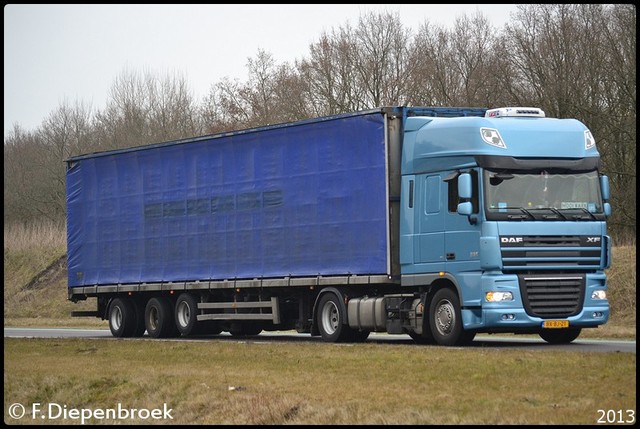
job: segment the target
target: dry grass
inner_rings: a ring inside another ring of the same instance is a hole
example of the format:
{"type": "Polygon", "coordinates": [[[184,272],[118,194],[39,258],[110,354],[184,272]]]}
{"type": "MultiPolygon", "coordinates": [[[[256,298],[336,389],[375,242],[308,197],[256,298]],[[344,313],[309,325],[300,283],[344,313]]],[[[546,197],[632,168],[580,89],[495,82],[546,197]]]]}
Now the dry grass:
{"type": "Polygon", "coordinates": [[[611,319],[620,322],[635,326],[636,324],[636,244],[624,246],[615,246],[612,250],[612,267],[607,271],[609,286],[608,294],[611,306],[611,319]]]}
{"type": "MultiPolygon", "coordinates": [[[[110,408],[119,405],[129,408],[162,408],[165,403],[174,410],[172,424],[531,424],[597,424],[598,409],[627,410],[636,407],[636,362],[634,353],[583,353],[550,351],[486,350],[405,345],[373,344],[340,345],[321,343],[269,343],[217,340],[188,342],[135,341],[106,338],[99,340],[71,339],[5,339],[4,397],[6,411],[10,404],[54,403],[72,408],[110,408]]],[[[165,421],[102,421],[91,423],[169,423],[165,421]]],[[[30,415],[16,423],[32,423],[30,415]]],[[[54,423],[75,423],[69,420],[54,423]]]]}
{"type": "Polygon", "coordinates": [[[75,305],[67,300],[66,241],[66,231],[64,225],[43,222],[29,226],[19,225],[5,225],[4,232],[4,311],[5,327],[9,319],[18,320],[22,318],[32,319],[69,319],[71,310],[95,309],[95,302],[75,305]]]}
{"type": "MultiPolygon", "coordinates": [[[[34,252],[39,253],[43,250],[51,250],[62,253],[66,252],[66,230],[64,225],[48,221],[42,221],[40,222],[27,225],[21,224],[10,224],[4,226],[4,252],[6,257],[7,252],[12,253],[34,252]]],[[[50,253],[48,251],[44,254],[50,253]]]]}

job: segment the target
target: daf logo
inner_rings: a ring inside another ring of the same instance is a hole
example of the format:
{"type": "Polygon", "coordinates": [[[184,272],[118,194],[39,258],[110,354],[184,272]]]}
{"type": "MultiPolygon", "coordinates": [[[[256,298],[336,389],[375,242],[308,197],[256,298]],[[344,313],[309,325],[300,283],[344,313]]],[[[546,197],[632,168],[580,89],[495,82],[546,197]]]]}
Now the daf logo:
{"type": "Polygon", "coordinates": [[[587,243],[599,243],[601,239],[601,237],[597,236],[595,237],[586,237],[587,243]]]}
{"type": "Polygon", "coordinates": [[[521,237],[501,237],[501,242],[504,243],[521,243],[523,242],[523,238],[521,237]]]}

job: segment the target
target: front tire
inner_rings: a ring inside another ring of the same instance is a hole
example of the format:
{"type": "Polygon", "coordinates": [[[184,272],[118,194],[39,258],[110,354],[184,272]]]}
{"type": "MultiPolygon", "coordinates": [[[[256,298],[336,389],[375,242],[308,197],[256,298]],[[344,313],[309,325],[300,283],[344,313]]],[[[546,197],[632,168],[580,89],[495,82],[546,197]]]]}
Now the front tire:
{"type": "Polygon", "coordinates": [[[436,343],[446,346],[459,346],[469,344],[475,336],[475,332],[469,331],[465,331],[462,323],[461,310],[458,296],[453,290],[446,288],[442,288],[435,293],[431,301],[429,308],[429,321],[431,332],[436,343]]]}
{"type": "Polygon", "coordinates": [[[581,328],[566,328],[568,329],[548,330],[543,330],[539,332],[539,335],[542,339],[551,344],[566,344],[570,343],[575,340],[579,336],[581,332],[581,328]]]}
{"type": "Polygon", "coordinates": [[[414,330],[413,332],[412,330],[407,332],[407,333],[412,339],[416,344],[423,344],[428,345],[436,343],[430,331],[426,332],[425,333],[424,329],[422,334],[417,334],[414,330]]]}

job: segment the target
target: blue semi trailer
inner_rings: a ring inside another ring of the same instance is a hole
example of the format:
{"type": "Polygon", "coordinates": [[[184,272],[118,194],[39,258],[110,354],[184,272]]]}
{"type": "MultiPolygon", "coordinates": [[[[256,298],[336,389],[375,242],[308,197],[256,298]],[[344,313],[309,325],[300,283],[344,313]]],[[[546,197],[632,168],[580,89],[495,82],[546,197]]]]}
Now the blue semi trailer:
{"type": "Polygon", "coordinates": [[[225,331],[235,336],[256,335],[265,330],[298,330],[331,342],[364,341],[372,331],[409,335],[417,342],[456,346],[472,341],[476,333],[536,333],[549,343],[569,343],[584,329],[602,325],[610,318],[605,271],[611,264],[611,243],[605,224],[610,212],[608,178],[599,173],[599,154],[590,130],[578,120],[549,118],[538,108],[464,108],[388,107],[113,151],[76,156],[67,160],[68,298],[74,302],[96,297],[96,311],[74,312],[76,316],[95,316],[107,320],[115,337],[215,335],[225,331]]]}

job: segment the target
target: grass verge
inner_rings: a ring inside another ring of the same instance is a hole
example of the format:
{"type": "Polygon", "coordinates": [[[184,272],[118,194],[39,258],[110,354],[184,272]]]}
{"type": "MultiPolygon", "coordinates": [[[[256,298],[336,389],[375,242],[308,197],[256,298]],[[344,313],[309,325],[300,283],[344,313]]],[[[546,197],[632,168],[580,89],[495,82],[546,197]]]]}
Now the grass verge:
{"type": "Polygon", "coordinates": [[[33,424],[35,416],[42,424],[79,423],[75,418],[50,419],[33,413],[34,402],[44,409],[51,404],[69,409],[100,409],[121,407],[128,409],[172,409],[171,419],[89,419],[84,423],[237,424],[597,424],[600,410],[636,410],[636,355],[632,353],[584,353],[553,351],[484,350],[428,346],[361,344],[353,345],[224,341],[182,341],[178,342],[70,339],[6,339],[4,345],[4,410],[14,403],[25,405],[27,412],[21,419],[11,420],[5,413],[5,423],[33,424]]]}

